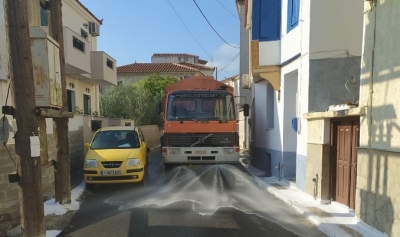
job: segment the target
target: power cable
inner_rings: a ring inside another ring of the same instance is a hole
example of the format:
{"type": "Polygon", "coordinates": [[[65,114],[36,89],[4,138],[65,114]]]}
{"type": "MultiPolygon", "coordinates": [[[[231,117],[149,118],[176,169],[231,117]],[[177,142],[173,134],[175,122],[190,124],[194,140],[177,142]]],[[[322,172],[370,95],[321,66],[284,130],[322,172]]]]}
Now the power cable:
{"type": "Polygon", "coordinates": [[[234,48],[239,48],[241,47],[237,47],[230,44],[224,39],[222,37],[215,29],[206,17],[201,9],[197,3],[196,0],[193,0],[193,1],[202,15],[203,15],[204,18],[213,30],[219,37],[222,40],[228,45],[234,48]]]}
{"type": "Polygon", "coordinates": [[[243,21],[238,17],[230,11],[218,0],[216,1],[228,12],[233,16],[243,23],[243,21]]]}
{"type": "Polygon", "coordinates": [[[229,66],[240,54],[240,52],[238,52],[238,53],[227,65],[220,69],[216,69],[219,71],[223,70],[229,66]]]}
{"type": "Polygon", "coordinates": [[[206,55],[208,55],[208,56],[212,61],[213,59],[205,50],[197,40],[188,28],[184,22],[175,9],[169,0],[167,0],[167,1],[171,7],[182,23],[193,38],[196,42],[206,55]]]}
{"type": "MultiPolygon", "coordinates": [[[[14,164],[16,167],[16,164],[13,158],[12,157],[11,153],[7,147],[6,141],[5,143],[4,141],[4,146],[6,149],[9,155],[11,160],[14,164]]],[[[11,82],[9,82],[8,91],[7,89],[7,94],[5,104],[6,106],[7,104],[10,90],[11,82]]],[[[3,121],[3,130],[5,127],[5,114],[3,114],[2,123],[3,121]]]]}

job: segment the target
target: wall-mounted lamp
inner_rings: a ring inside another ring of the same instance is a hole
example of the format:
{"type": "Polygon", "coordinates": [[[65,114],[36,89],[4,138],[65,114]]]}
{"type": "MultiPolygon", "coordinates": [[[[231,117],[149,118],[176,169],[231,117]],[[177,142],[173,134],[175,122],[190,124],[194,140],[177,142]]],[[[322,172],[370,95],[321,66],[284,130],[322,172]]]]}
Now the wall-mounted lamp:
{"type": "Polygon", "coordinates": [[[90,93],[90,90],[91,89],[87,88],[84,90],[88,93],[90,93]]]}
{"type": "Polygon", "coordinates": [[[88,28],[88,24],[87,23],[83,23],[83,26],[87,29],[88,28]]]}
{"type": "Polygon", "coordinates": [[[72,88],[76,87],[75,86],[75,84],[73,83],[69,83],[69,87],[72,88]]]}

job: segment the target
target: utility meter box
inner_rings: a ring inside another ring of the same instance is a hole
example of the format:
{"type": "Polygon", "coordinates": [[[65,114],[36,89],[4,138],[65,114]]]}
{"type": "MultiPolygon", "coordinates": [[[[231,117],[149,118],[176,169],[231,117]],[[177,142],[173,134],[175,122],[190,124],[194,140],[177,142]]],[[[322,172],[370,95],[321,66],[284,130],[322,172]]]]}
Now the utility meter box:
{"type": "Polygon", "coordinates": [[[43,107],[58,109],[62,107],[62,97],[61,76],[60,65],[59,46],[57,42],[53,39],[40,27],[30,27],[31,49],[32,54],[35,89],[36,107],[43,107]]]}

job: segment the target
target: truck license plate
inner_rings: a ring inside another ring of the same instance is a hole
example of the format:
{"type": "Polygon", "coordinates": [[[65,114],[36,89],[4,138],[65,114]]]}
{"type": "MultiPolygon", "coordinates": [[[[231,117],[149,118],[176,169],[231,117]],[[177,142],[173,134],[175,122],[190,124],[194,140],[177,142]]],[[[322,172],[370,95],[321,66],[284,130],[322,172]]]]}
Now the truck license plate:
{"type": "Polygon", "coordinates": [[[122,171],[120,170],[114,170],[110,171],[103,171],[102,170],[101,175],[105,176],[112,175],[121,175],[122,173],[122,171]]]}
{"type": "Polygon", "coordinates": [[[196,149],[195,154],[206,154],[207,153],[206,150],[197,150],[196,149]]]}

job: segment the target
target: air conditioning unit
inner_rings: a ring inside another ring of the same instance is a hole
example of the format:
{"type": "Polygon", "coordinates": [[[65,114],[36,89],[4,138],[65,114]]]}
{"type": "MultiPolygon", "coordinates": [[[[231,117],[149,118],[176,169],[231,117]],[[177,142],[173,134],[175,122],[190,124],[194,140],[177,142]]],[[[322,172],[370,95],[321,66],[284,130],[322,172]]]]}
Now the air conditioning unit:
{"type": "Polygon", "coordinates": [[[250,75],[248,74],[243,74],[242,77],[242,85],[243,89],[250,89],[251,82],[250,79],[250,75]]]}
{"type": "Polygon", "coordinates": [[[100,34],[100,25],[98,23],[94,22],[89,22],[89,33],[93,35],[91,36],[99,36],[100,34]]]}

